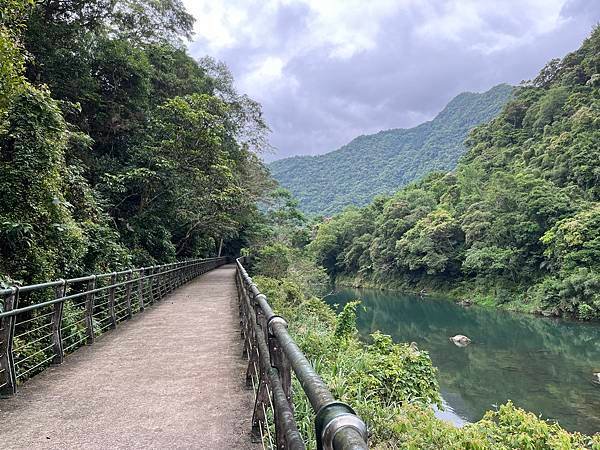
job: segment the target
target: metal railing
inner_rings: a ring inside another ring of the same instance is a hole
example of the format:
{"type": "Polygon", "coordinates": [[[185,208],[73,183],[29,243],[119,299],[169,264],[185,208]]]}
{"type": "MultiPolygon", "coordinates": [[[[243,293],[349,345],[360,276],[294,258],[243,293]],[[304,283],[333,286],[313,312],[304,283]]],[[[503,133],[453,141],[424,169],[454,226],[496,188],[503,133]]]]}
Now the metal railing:
{"type": "Polygon", "coordinates": [[[316,415],[315,420],[317,449],[351,450],[367,449],[367,429],[365,424],[349,405],[335,400],[328,388],[288,332],[286,320],[274,313],[266,298],[252,281],[242,264],[247,260],[243,257],[236,260],[237,273],[236,280],[239,301],[240,319],[244,341],[244,353],[248,359],[248,365],[246,373],[246,384],[255,389],[255,401],[252,422],[252,436],[256,441],[262,440],[264,446],[271,448],[300,450],[306,448],[296,424],[293,412],[291,377],[293,372],[300,383],[316,415]],[[271,415],[273,423],[268,423],[271,415]],[[272,428],[276,436],[272,437],[272,428]]]}
{"type": "Polygon", "coordinates": [[[0,389],[0,396],[15,395],[19,382],[43,370],[51,364],[61,364],[65,355],[86,344],[92,344],[97,336],[109,329],[116,328],[117,324],[131,318],[178,287],[198,276],[227,262],[227,258],[194,259],[192,260],[156,266],[50,282],[41,284],[0,289],[0,389]],[[19,303],[28,305],[19,308],[19,303]]]}

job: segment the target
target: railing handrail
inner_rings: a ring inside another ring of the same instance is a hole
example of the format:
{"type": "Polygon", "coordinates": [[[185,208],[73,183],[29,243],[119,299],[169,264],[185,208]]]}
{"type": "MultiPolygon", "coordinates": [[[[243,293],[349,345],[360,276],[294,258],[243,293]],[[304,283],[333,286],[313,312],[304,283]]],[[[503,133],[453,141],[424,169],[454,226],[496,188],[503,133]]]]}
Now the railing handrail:
{"type": "MultiPolygon", "coordinates": [[[[290,370],[273,359],[278,359],[272,348],[281,349],[283,356],[289,363],[309,400],[316,415],[315,424],[318,449],[350,450],[367,449],[367,429],[365,424],[349,405],[335,400],[328,387],[315,370],[289,333],[285,319],[275,314],[266,297],[253,282],[244,267],[245,257],[236,259],[237,274],[240,285],[240,310],[244,334],[247,342],[246,347],[259,347],[259,357],[266,360],[266,340],[275,342],[268,346],[268,355],[271,359],[268,369],[275,369],[280,377],[268,381],[274,382],[273,390],[278,392],[282,385],[282,377],[287,375],[281,372],[290,370]],[[245,319],[244,315],[248,315],[251,320],[245,319]],[[255,342],[248,343],[252,338],[255,342]],[[250,329],[249,324],[255,329],[250,329]]],[[[291,422],[277,420],[278,413],[287,413],[287,411],[274,411],[277,442],[277,448],[304,448],[286,441],[285,434],[291,430],[291,436],[296,437],[297,429],[292,415],[291,422]]],[[[256,391],[255,414],[260,400],[260,391],[256,391]]],[[[292,410],[291,397],[288,395],[289,409],[292,410]]],[[[247,374],[253,361],[251,356],[247,374]]]]}
{"type": "Polygon", "coordinates": [[[224,258],[212,257],[210,258],[198,258],[152,266],[135,268],[120,271],[110,272],[106,272],[73,278],[67,279],[58,279],[53,281],[42,283],[22,286],[16,285],[6,288],[0,289],[0,297],[10,295],[14,288],[18,288],[21,293],[29,292],[59,286],[65,283],[75,283],[94,280],[95,279],[109,277],[113,275],[122,275],[122,274],[139,272],[145,270],[160,268],[181,264],[193,263],[203,261],[209,261],[224,258]]]}
{"type": "Polygon", "coordinates": [[[15,294],[17,292],[20,294],[44,290],[53,287],[59,287],[104,278],[126,274],[171,267],[178,264],[182,264],[181,266],[147,275],[141,276],[117,283],[108,285],[91,290],[89,290],[24,307],[19,308],[8,311],[0,312],[0,318],[14,316],[26,312],[31,311],[62,302],[82,297],[88,294],[97,293],[109,289],[127,285],[168,273],[175,272],[181,269],[200,262],[207,262],[225,258],[204,258],[202,259],[193,259],[179,262],[160,265],[137,268],[117,272],[105,273],[68,279],[61,279],[45,283],[21,286],[16,285],[5,289],[0,290],[0,298],[15,294]]]}
{"type": "Polygon", "coordinates": [[[61,364],[66,353],[86,344],[92,344],[96,336],[111,328],[116,328],[117,324],[132,317],[177,288],[205,272],[226,263],[228,258],[216,258],[194,259],[109,273],[104,273],[23,286],[15,286],[0,290],[0,297],[3,301],[4,311],[0,312],[0,396],[15,394],[18,380],[42,371],[50,364],[61,364]],[[54,288],[53,298],[19,308],[19,301],[22,295],[46,290],[54,288]],[[19,351],[35,344],[38,348],[30,347],[27,354],[19,351]],[[43,308],[48,308],[51,312],[34,313],[43,308]],[[71,335],[63,337],[63,330],[71,330],[71,335]],[[79,292],[69,293],[67,289],[75,287],[79,292]],[[66,313],[64,307],[67,302],[72,306],[66,313]],[[107,281],[106,285],[98,287],[98,281],[107,281]],[[67,314],[68,322],[64,325],[63,314],[67,314]],[[43,341],[51,345],[41,348],[43,341]],[[21,330],[15,335],[15,329],[21,330]]]}

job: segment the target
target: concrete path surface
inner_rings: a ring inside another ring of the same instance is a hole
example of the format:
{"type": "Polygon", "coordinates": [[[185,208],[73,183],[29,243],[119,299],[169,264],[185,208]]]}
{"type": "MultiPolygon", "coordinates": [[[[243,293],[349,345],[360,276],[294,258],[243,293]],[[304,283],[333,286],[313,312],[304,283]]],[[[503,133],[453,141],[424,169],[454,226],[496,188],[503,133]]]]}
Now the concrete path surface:
{"type": "Polygon", "coordinates": [[[0,401],[0,449],[236,449],[257,448],[250,441],[252,393],[244,388],[245,360],[241,358],[242,344],[240,337],[234,265],[227,265],[209,272],[180,288],[130,321],[119,324],[118,328],[97,339],[93,345],[82,348],[66,358],[62,365],[52,367],[21,386],[17,395],[0,401]]]}

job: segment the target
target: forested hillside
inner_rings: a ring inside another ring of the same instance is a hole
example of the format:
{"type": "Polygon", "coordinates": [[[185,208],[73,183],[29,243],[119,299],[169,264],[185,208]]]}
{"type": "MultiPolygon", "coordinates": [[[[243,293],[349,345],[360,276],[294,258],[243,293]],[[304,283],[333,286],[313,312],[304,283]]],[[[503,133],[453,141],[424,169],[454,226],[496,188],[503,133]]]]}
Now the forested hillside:
{"type": "Polygon", "coordinates": [[[319,261],[335,276],[347,276],[382,285],[402,282],[411,286],[454,288],[457,293],[472,296],[479,292],[479,300],[495,304],[510,303],[509,307],[541,312],[547,315],[568,315],[583,319],[600,318],[600,31],[598,27],[580,49],[562,59],[551,61],[534,80],[522,86],[496,119],[475,129],[468,138],[468,150],[454,172],[434,173],[387,198],[379,198],[363,209],[350,209],[321,225],[311,246],[319,261]]]}
{"type": "Polygon", "coordinates": [[[187,54],[182,41],[191,34],[193,21],[180,0],[111,0],[43,1],[9,0],[2,5],[0,17],[0,275],[0,281],[32,282],[117,269],[132,265],[146,265],[194,256],[216,255],[222,240],[224,251],[243,246],[246,226],[257,213],[255,202],[270,183],[267,172],[255,153],[263,145],[267,128],[261,117],[260,105],[233,90],[233,81],[226,67],[209,59],[197,62],[187,54]]]}
{"type": "Polygon", "coordinates": [[[465,150],[464,141],[470,129],[495,117],[511,95],[512,87],[507,85],[499,85],[484,93],[463,93],[454,98],[433,120],[410,129],[395,129],[383,131],[376,134],[357,137],[348,144],[333,152],[322,155],[293,157],[273,162],[268,166],[275,179],[285,188],[290,190],[300,202],[300,209],[307,213],[329,215],[338,212],[350,205],[362,206],[368,203],[378,194],[391,194],[408,183],[434,170],[452,170],[465,150]]]}
{"type": "MultiPolygon", "coordinates": [[[[313,257],[315,243],[307,245],[313,225],[298,211],[296,201],[284,192],[279,191],[278,201],[266,211],[268,233],[254,241],[249,253],[253,256],[249,265],[253,281],[266,296],[275,313],[288,319],[290,333],[329,387],[336,398],[349,404],[368,425],[370,449],[458,449],[505,450],[526,448],[545,449],[597,449],[600,444],[600,433],[593,436],[567,432],[553,419],[520,409],[521,399],[514,396],[516,405],[509,401],[489,411],[477,422],[458,427],[435,417],[431,404],[441,401],[439,383],[450,374],[433,367],[427,349],[432,341],[440,339],[439,321],[433,320],[431,324],[431,338],[409,343],[399,343],[371,326],[368,338],[357,327],[357,314],[366,315],[370,324],[382,323],[373,320],[374,316],[384,316],[391,330],[417,327],[413,317],[395,317],[389,304],[383,303],[380,309],[372,304],[351,301],[338,310],[320,297],[331,290],[324,269],[316,265],[313,257]]],[[[309,449],[314,449],[315,436],[314,419],[310,405],[297,378],[293,376],[294,417],[309,449]]],[[[443,335],[441,343],[459,364],[464,363],[465,371],[459,382],[470,388],[474,394],[480,396],[482,380],[476,376],[484,362],[473,353],[453,352],[448,347],[455,346],[443,335]]],[[[501,346],[511,353],[515,351],[513,342],[524,338],[517,329],[502,329],[501,336],[510,336],[501,346]]],[[[585,355],[569,354],[571,360],[585,358],[594,352],[587,339],[573,330],[568,336],[586,347],[585,355]]],[[[498,323],[488,315],[481,315],[472,326],[484,331],[487,324],[492,326],[492,333],[498,332],[498,323]]],[[[505,354],[493,352],[489,359],[497,358],[503,374],[510,363],[505,354]]],[[[369,217],[363,216],[364,221],[346,222],[348,226],[340,234],[353,232],[351,225],[363,226],[369,217]]],[[[482,352],[490,352],[489,340],[473,344],[482,352]]],[[[577,390],[572,388],[572,394],[562,401],[574,402],[570,407],[577,405],[577,390]]],[[[538,383],[540,374],[525,362],[526,370],[538,383]]],[[[421,314],[428,317],[431,312],[431,302],[424,301],[421,314]]],[[[324,245],[324,239],[336,237],[331,233],[325,235],[319,231],[318,246],[324,245]]],[[[559,341],[549,339],[548,346],[558,346],[551,351],[563,352],[559,341]]],[[[540,327],[554,328],[554,322],[535,320],[540,327]]],[[[523,388],[511,391],[512,397],[527,389],[527,382],[523,379],[523,388]]],[[[459,327],[455,317],[447,317],[449,327],[459,327]]],[[[552,378],[554,386],[565,382],[561,376],[552,378]]],[[[506,383],[499,381],[494,387],[502,393],[506,383]]],[[[543,381],[534,387],[536,394],[543,391],[543,381]]],[[[554,373],[559,369],[546,359],[554,373]]],[[[594,399],[584,398],[588,403],[594,399]]]]}

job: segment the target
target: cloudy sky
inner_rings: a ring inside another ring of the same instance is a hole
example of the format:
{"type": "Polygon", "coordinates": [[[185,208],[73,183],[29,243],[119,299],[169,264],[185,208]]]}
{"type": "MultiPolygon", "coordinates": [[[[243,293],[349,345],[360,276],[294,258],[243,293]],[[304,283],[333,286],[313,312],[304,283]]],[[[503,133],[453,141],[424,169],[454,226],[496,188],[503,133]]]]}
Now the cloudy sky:
{"type": "Polygon", "coordinates": [[[207,54],[227,63],[234,75],[238,89],[260,102],[272,131],[271,142],[276,148],[276,153],[265,155],[266,161],[293,155],[324,153],[335,149],[357,136],[391,128],[410,127],[434,117],[452,97],[463,91],[481,92],[501,82],[515,83],[532,78],[548,60],[576,49],[600,20],[600,0],[243,0],[183,0],[189,10],[197,19],[194,41],[190,45],[191,54],[197,58],[207,54]]]}

